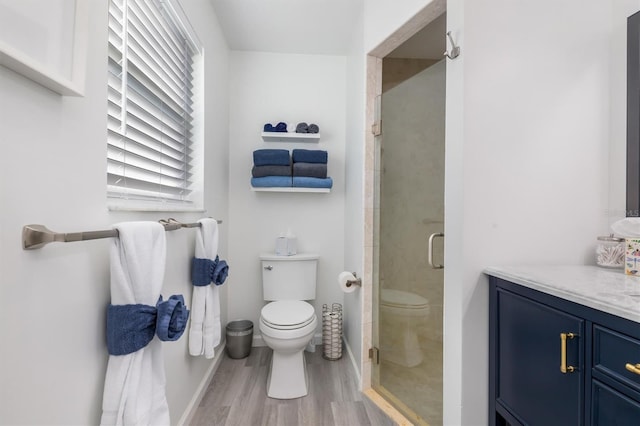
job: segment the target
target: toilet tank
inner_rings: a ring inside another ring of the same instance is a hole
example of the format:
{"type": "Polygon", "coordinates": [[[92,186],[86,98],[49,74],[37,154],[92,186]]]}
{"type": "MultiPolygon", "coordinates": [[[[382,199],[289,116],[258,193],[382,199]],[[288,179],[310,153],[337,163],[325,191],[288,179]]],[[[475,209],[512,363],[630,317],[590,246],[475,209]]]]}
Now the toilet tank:
{"type": "Polygon", "coordinates": [[[277,256],[274,254],[261,254],[262,279],[263,293],[264,300],[270,301],[285,300],[315,300],[316,294],[317,263],[320,255],[314,254],[298,254],[290,256],[277,256]]]}

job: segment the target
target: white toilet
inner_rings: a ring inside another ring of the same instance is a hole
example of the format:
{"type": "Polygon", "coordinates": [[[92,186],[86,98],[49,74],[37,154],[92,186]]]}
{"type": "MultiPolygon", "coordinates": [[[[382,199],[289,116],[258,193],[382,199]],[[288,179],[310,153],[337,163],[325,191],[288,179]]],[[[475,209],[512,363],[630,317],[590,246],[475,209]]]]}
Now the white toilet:
{"type": "Polygon", "coordinates": [[[427,299],[414,293],[399,290],[382,288],[380,296],[380,311],[384,319],[381,323],[382,333],[390,339],[386,349],[380,353],[387,360],[405,367],[413,367],[419,365],[423,359],[423,353],[416,332],[417,328],[424,328],[429,312],[429,303],[427,299]]]}
{"type": "Polygon", "coordinates": [[[308,392],[308,381],[303,350],[311,341],[316,331],[318,321],[313,306],[305,301],[315,299],[318,255],[312,254],[298,254],[290,256],[277,256],[273,254],[260,255],[262,270],[263,299],[270,302],[262,308],[259,327],[264,341],[274,352],[267,382],[267,395],[272,398],[283,399],[291,399],[305,396],[308,392]]]}

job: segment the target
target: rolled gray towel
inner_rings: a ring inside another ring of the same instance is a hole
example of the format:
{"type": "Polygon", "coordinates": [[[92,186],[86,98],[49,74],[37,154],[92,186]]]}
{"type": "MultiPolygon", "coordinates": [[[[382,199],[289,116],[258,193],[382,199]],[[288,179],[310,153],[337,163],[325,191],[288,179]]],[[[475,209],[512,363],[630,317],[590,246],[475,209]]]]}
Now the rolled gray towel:
{"type": "Polygon", "coordinates": [[[303,122],[299,123],[298,123],[296,127],[296,133],[308,133],[308,127],[307,123],[303,122]]]}
{"type": "Polygon", "coordinates": [[[293,176],[304,177],[327,178],[327,163],[308,163],[302,162],[300,163],[293,163],[293,176]]]}
{"type": "Polygon", "coordinates": [[[310,124],[308,127],[308,133],[319,133],[319,126],[315,124],[310,124]]]}
{"type": "Polygon", "coordinates": [[[271,165],[265,165],[261,166],[254,166],[252,169],[252,176],[255,178],[269,176],[291,176],[292,174],[291,166],[271,165]]]}

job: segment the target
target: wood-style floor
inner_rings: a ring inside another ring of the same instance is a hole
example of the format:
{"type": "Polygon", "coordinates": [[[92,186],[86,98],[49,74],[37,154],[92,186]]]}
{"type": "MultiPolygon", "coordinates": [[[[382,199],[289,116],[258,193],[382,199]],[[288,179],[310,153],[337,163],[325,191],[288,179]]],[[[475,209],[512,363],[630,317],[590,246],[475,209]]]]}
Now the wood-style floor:
{"type": "Polygon", "coordinates": [[[249,357],[238,360],[231,359],[225,354],[192,420],[191,425],[259,426],[296,426],[300,425],[325,426],[396,425],[382,411],[358,391],[355,373],[346,353],[338,361],[330,361],[322,358],[322,347],[318,346],[313,353],[305,352],[309,383],[309,393],[306,397],[289,400],[270,399],[266,394],[266,382],[272,351],[266,347],[253,347],[249,357]]]}

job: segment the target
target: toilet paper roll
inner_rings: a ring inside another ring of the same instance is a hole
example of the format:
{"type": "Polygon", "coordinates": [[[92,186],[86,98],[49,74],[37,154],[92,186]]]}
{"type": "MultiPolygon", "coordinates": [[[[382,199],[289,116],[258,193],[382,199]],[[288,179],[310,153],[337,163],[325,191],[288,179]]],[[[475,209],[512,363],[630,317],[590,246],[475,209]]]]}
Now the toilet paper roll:
{"type": "Polygon", "coordinates": [[[350,281],[356,281],[356,277],[351,272],[345,271],[339,274],[338,278],[338,282],[341,289],[344,293],[349,293],[354,292],[357,286],[355,285],[347,286],[347,282],[350,281]]]}

